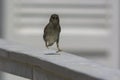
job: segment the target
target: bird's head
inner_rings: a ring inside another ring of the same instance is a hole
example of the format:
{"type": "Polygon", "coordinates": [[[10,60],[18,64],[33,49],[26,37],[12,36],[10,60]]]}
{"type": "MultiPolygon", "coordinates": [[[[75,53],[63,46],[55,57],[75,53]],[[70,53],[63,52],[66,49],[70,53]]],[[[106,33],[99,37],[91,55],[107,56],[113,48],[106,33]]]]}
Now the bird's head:
{"type": "Polygon", "coordinates": [[[50,22],[51,22],[56,25],[57,24],[59,24],[59,16],[56,14],[52,14],[50,18],[50,22]]]}

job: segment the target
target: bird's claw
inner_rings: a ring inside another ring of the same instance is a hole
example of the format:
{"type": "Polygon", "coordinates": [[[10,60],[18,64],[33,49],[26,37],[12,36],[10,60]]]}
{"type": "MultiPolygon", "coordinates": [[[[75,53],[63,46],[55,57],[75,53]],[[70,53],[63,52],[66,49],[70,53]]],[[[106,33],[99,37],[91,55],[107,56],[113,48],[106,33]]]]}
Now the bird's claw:
{"type": "Polygon", "coordinates": [[[57,53],[62,51],[63,50],[59,49],[55,52],[57,53]]]}

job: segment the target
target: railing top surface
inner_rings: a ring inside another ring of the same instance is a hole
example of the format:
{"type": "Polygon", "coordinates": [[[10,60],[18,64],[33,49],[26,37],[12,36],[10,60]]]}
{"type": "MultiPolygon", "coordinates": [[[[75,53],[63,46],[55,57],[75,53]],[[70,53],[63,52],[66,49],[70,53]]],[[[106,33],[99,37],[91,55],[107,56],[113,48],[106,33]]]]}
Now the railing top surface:
{"type": "Polygon", "coordinates": [[[81,57],[79,56],[73,55],[65,52],[61,52],[57,53],[53,50],[41,50],[30,47],[28,47],[21,45],[16,44],[9,41],[8,41],[1,39],[0,40],[0,56],[6,58],[7,58],[18,61],[28,64],[33,65],[44,68],[45,69],[55,72],[58,72],[64,75],[67,75],[69,73],[72,75],[78,75],[82,73],[90,76],[104,80],[117,80],[115,79],[119,80],[120,78],[120,71],[115,69],[104,67],[89,60],[81,57]]]}

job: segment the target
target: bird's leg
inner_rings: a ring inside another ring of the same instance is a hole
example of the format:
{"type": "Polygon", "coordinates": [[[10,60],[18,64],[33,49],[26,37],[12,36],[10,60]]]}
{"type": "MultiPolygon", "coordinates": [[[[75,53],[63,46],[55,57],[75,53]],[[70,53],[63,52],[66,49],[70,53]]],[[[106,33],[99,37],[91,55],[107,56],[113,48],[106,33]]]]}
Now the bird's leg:
{"type": "Polygon", "coordinates": [[[48,49],[49,49],[47,43],[47,41],[45,41],[45,44],[48,49]]]}
{"type": "Polygon", "coordinates": [[[59,48],[59,41],[56,42],[56,43],[58,51],[57,52],[63,51],[59,48]]]}

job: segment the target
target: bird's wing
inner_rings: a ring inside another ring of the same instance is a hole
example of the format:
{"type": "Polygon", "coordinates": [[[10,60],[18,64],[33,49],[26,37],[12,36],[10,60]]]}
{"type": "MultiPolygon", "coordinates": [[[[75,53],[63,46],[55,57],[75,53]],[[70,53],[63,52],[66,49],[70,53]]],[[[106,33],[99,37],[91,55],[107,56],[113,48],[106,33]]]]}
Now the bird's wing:
{"type": "Polygon", "coordinates": [[[49,24],[48,23],[44,29],[43,39],[44,37],[44,40],[47,33],[47,29],[49,24]]]}
{"type": "Polygon", "coordinates": [[[49,23],[48,23],[44,29],[44,32],[45,34],[48,27],[49,23]]]}
{"type": "Polygon", "coordinates": [[[58,28],[59,32],[61,32],[61,29],[60,24],[58,28]]]}

